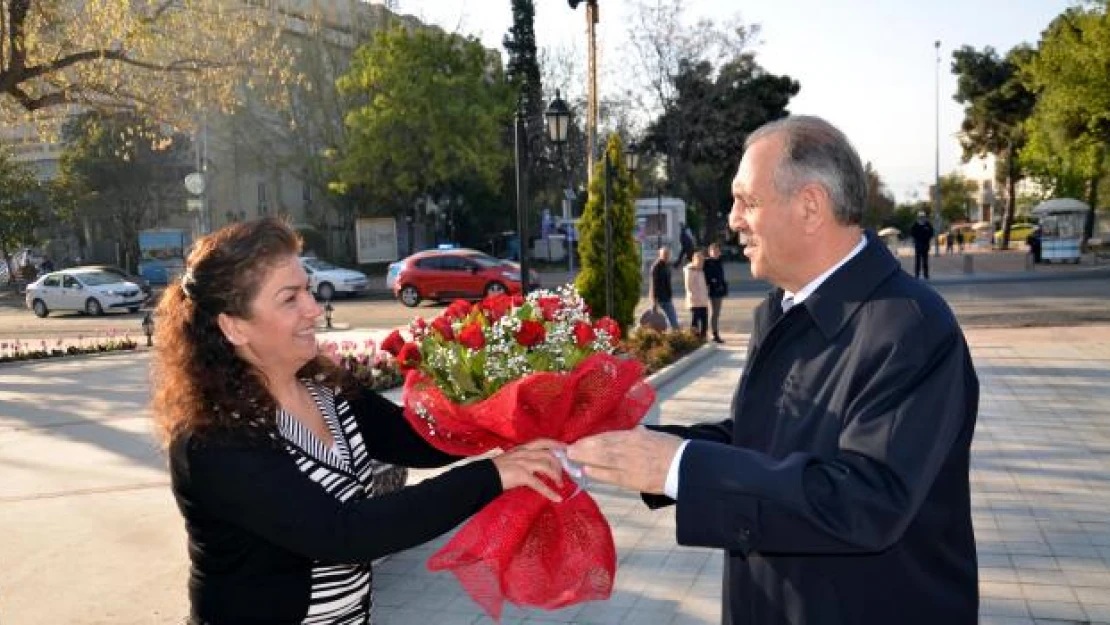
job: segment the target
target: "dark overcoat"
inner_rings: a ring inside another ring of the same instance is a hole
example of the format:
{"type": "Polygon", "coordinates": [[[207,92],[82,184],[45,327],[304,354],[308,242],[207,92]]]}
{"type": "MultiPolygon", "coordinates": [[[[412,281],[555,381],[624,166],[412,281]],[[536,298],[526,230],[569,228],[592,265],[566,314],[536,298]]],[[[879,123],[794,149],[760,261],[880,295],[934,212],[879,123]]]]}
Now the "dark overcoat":
{"type": "MultiPolygon", "coordinates": [[[[692,439],[680,461],[676,537],[680,544],[725,549],[723,622],[730,625],[937,624],[976,624],[978,607],[977,561],[969,498],[969,454],[977,413],[979,385],[964,337],[949,307],[929,286],[908,276],[876,237],[868,232],[868,245],[799,305],[781,313],[782,290],[776,290],[757,308],[745,369],[733,398],[730,420],[692,427],[664,426],[658,428],[692,439]]],[[[673,503],[665,497],[644,496],[650,506],[673,503]]]]}

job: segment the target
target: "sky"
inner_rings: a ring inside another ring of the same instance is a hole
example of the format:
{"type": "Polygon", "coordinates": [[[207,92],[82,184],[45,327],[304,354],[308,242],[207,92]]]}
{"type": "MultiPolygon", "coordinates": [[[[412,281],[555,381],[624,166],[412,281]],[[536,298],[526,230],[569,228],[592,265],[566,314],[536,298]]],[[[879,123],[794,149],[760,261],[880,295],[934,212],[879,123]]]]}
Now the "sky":
{"type": "MultiPolygon", "coordinates": [[[[971,177],[990,177],[981,163],[963,167],[957,136],[963,116],[962,106],[953,100],[957,82],[950,69],[952,51],[966,45],[981,49],[990,45],[1002,54],[1020,43],[1036,44],[1044,27],[1075,0],[931,0],[925,3],[902,0],[780,0],[772,2],[749,0],[676,0],[684,3],[688,23],[704,16],[724,21],[737,15],[744,23],[760,25],[761,35],[754,49],[758,63],[771,73],[788,75],[800,82],[801,89],[788,108],[791,113],[822,116],[844,131],[866,162],[871,162],[898,201],[926,198],[935,175],[938,135],[940,174],[960,169],[971,177]],[[936,41],[940,40],[939,89],[936,41]],[[939,132],[936,124],[939,101],[939,132]]],[[[458,32],[479,37],[487,47],[499,49],[512,20],[510,0],[398,0],[398,11],[458,32]]],[[[582,54],[581,68],[586,67],[585,2],[572,11],[566,0],[535,0],[537,47],[572,47],[582,54]]],[[[607,93],[606,70],[621,70],[633,0],[599,0],[600,92],[607,93]]]]}

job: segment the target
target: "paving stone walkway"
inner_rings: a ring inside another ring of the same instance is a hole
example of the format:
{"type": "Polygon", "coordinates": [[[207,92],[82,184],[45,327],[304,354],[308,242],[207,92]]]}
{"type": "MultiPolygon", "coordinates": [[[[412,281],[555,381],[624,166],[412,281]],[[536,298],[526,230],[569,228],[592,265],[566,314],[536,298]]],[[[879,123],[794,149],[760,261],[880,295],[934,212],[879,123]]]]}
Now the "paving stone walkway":
{"type": "MultiPolygon", "coordinates": [[[[974,330],[967,333],[982,385],[980,416],[973,449],[973,512],[979,551],[982,625],[1019,625],[1089,623],[1110,624],[1110,325],[1073,328],[974,330]]],[[[675,546],[673,511],[648,511],[636,496],[597,486],[590,488],[614,528],[619,564],[613,599],[550,612],[507,607],[502,623],[545,623],[670,625],[719,624],[722,554],[713,550],[675,546]]],[[[445,542],[441,540],[393,557],[377,569],[376,620],[383,625],[474,624],[491,622],[460,590],[450,573],[429,573],[422,563],[445,542]]],[[[733,336],[725,347],[663,389],[655,418],[678,424],[724,417],[745,355],[743,337],[733,336]]]]}

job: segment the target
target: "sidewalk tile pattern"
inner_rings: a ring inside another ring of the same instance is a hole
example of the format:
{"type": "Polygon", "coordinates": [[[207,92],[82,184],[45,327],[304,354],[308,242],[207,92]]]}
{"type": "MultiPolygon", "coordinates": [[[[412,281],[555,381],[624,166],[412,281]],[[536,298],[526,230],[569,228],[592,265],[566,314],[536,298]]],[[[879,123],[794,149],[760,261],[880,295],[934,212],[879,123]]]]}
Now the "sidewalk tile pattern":
{"type": "MultiPolygon", "coordinates": [[[[974,331],[969,338],[981,381],[982,397],[972,462],[973,512],[979,552],[981,600],[980,622],[986,625],[1021,625],[1080,623],[1110,625],[1110,383],[1110,343],[1104,331],[1094,340],[1010,342],[1013,332],[974,331]]],[[[719,624],[722,554],[716,550],[676,547],[673,511],[649,512],[636,496],[598,485],[590,488],[613,527],[618,556],[618,575],[612,599],[553,611],[506,607],[503,624],[544,623],[667,625],[719,624]]],[[[466,597],[450,574],[428,572],[423,562],[447,540],[443,539],[392,557],[377,568],[375,622],[379,625],[477,624],[491,621],[466,597]]],[[[660,395],[661,403],[645,420],[677,424],[724,418],[744,357],[743,343],[734,336],[729,345],[673,382],[660,395]]],[[[431,474],[417,471],[415,479],[431,474]]]]}

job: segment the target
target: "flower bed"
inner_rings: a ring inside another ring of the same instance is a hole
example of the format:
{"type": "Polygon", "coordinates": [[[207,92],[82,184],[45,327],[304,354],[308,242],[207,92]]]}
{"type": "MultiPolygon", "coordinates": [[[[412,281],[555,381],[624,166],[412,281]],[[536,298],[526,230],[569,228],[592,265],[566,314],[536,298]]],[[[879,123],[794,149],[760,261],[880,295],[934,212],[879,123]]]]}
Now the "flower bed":
{"type": "Polygon", "coordinates": [[[52,344],[45,340],[35,342],[16,339],[0,341],[0,363],[26,361],[60,357],[133,350],[137,347],[137,343],[125,334],[120,336],[111,331],[105,336],[87,338],[80,336],[75,340],[58,339],[52,344]]]}
{"type": "Polygon", "coordinates": [[[624,343],[625,352],[644,363],[649,375],[673,363],[702,346],[706,340],[689,329],[662,332],[646,328],[637,328],[624,343]]]}
{"type": "Polygon", "coordinates": [[[360,343],[355,341],[324,341],[319,344],[320,350],[327,355],[338,365],[350,373],[362,384],[376,391],[383,391],[401,386],[404,382],[404,377],[396,359],[388,352],[379,348],[374,340],[366,339],[360,343]]]}

